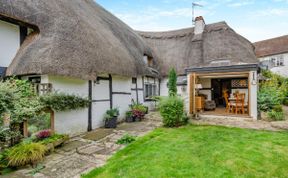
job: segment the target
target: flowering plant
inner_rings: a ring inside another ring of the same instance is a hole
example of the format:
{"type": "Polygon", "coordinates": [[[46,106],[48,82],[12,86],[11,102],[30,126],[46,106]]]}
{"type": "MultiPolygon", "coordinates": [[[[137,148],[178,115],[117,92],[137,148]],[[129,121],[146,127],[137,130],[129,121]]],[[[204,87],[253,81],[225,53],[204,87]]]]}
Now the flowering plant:
{"type": "Polygon", "coordinates": [[[133,117],[141,119],[143,119],[143,118],[145,114],[146,113],[138,109],[133,109],[132,111],[133,117]]]}
{"type": "Polygon", "coordinates": [[[40,139],[44,139],[50,137],[52,134],[51,130],[41,130],[43,131],[39,131],[36,135],[37,138],[40,139]]]}

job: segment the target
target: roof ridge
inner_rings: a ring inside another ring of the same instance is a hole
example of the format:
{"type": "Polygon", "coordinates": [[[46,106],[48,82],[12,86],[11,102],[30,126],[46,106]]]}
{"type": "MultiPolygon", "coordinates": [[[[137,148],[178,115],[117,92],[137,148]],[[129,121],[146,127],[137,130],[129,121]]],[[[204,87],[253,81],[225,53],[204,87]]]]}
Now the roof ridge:
{"type": "Polygon", "coordinates": [[[263,40],[255,42],[252,44],[260,43],[268,41],[276,40],[277,39],[286,38],[287,37],[288,39],[288,35],[284,35],[276,37],[263,40]]]}

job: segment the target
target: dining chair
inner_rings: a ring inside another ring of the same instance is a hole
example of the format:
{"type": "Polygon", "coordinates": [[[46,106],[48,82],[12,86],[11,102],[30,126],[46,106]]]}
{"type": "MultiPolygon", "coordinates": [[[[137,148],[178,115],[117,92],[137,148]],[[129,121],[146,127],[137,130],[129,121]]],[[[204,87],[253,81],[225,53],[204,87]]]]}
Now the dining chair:
{"type": "Polygon", "coordinates": [[[226,93],[224,93],[224,97],[226,105],[226,109],[225,112],[231,112],[231,104],[229,100],[228,99],[228,94],[226,93]]]}
{"type": "Polygon", "coordinates": [[[235,112],[237,115],[239,111],[240,113],[245,114],[245,108],[249,107],[248,106],[245,102],[245,93],[240,93],[236,95],[236,99],[235,103],[232,104],[232,110],[235,111],[235,112]]]}

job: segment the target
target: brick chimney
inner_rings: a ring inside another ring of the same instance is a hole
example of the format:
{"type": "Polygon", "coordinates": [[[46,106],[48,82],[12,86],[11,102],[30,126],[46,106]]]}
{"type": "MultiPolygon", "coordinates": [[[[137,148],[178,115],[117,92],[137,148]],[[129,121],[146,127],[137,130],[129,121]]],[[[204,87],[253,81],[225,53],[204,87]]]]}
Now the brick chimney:
{"type": "Polygon", "coordinates": [[[195,19],[195,28],[194,33],[195,35],[200,34],[202,34],[204,30],[205,26],[205,22],[203,17],[201,16],[197,17],[195,19]]]}

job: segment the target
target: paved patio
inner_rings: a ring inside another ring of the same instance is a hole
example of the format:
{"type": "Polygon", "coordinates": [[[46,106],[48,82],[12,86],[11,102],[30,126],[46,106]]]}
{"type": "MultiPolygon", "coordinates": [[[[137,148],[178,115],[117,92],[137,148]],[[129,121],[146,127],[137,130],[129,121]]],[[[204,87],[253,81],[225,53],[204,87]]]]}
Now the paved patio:
{"type": "Polygon", "coordinates": [[[13,178],[28,178],[32,177],[41,178],[70,178],[74,177],[77,178],[81,176],[81,174],[88,172],[94,168],[103,166],[110,157],[117,151],[125,147],[124,145],[120,145],[116,144],[117,140],[127,133],[136,136],[142,136],[155,129],[156,128],[161,126],[161,122],[158,120],[154,120],[146,119],[142,122],[128,123],[123,123],[119,125],[116,129],[108,129],[100,128],[95,130],[95,131],[84,134],[71,139],[69,142],[62,147],[58,149],[56,149],[54,153],[46,157],[42,164],[46,167],[38,173],[33,176],[31,174],[32,168],[30,167],[17,171],[12,174],[2,177],[13,178]]]}

